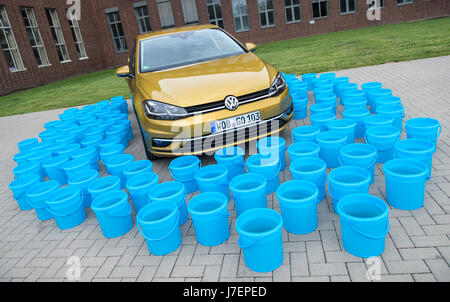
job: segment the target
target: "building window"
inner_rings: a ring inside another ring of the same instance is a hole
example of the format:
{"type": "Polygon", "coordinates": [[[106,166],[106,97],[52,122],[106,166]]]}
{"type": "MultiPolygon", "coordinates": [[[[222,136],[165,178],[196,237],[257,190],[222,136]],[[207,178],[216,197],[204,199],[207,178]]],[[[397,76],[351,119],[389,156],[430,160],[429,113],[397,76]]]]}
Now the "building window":
{"type": "Polygon", "coordinates": [[[117,8],[112,8],[114,9],[107,9],[106,12],[107,18],[112,36],[114,47],[116,52],[122,52],[127,51],[127,47],[126,40],[121,21],[119,12],[117,8]]]}
{"type": "Polygon", "coordinates": [[[248,31],[249,29],[249,21],[248,16],[247,1],[245,0],[232,0],[232,5],[233,13],[235,28],[236,32],[248,31]]]}
{"type": "Polygon", "coordinates": [[[371,8],[373,9],[377,8],[381,8],[385,7],[385,1],[383,0],[372,0],[368,5],[369,10],[371,8]]]}
{"type": "Polygon", "coordinates": [[[175,26],[175,24],[171,3],[169,0],[156,0],[160,19],[161,25],[162,28],[166,28],[175,26]]]}
{"type": "Polygon", "coordinates": [[[56,9],[50,8],[52,9],[46,9],[46,13],[50,27],[52,35],[56,48],[60,61],[61,62],[70,61],[69,55],[66,46],[64,38],[59,21],[59,19],[57,14],[56,9]]]}
{"type": "Polygon", "coordinates": [[[199,21],[195,0],[181,0],[182,9],[184,18],[185,24],[195,24],[199,22],[199,21]]]}
{"type": "Polygon", "coordinates": [[[316,18],[320,18],[327,17],[328,15],[328,0],[312,0],[312,4],[313,16],[314,20],[316,18]]]}
{"type": "Polygon", "coordinates": [[[222,9],[221,0],[207,0],[206,5],[207,5],[208,19],[210,24],[214,24],[219,27],[224,28],[224,22],[222,13],[222,9]]]}
{"type": "Polygon", "coordinates": [[[413,0],[397,0],[397,5],[409,4],[413,3],[413,0]]]}
{"type": "Polygon", "coordinates": [[[274,13],[273,0],[258,0],[258,9],[259,13],[260,25],[262,28],[266,27],[270,27],[275,25],[275,18],[274,13]]]}
{"type": "Polygon", "coordinates": [[[46,66],[50,65],[45,48],[39,29],[34,12],[34,9],[30,7],[20,7],[23,20],[25,25],[26,31],[32,47],[33,52],[37,62],[37,66],[46,66]]]}
{"type": "Polygon", "coordinates": [[[74,42],[77,50],[79,59],[85,59],[87,58],[87,54],[79,26],[78,21],[74,15],[72,15],[70,21],[69,19],[69,24],[74,42]]]}
{"type": "Polygon", "coordinates": [[[292,23],[301,21],[301,11],[300,0],[285,0],[285,4],[286,22],[288,23],[292,23]]]}
{"type": "Polygon", "coordinates": [[[345,14],[352,13],[356,11],[356,5],[355,1],[357,0],[340,0],[340,12],[341,14],[345,14]]]}
{"type": "Polygon", "coordinates": [[[138,26],[139,33],[142,34],[150,32],[152,30],[148,8],[146,2],[139,2],[141,3],[136,3],[133,5],[134,7],[136,17],[138,26]]]}
{"type": "Polygon", "coordinates": [[[10,24],[6,9],[4,6],[0,6],[0,44],[2,48],[6,61],[11,72],[23,70],[25,69],[18,47],[16,42],[15,37],[10,24]]]}

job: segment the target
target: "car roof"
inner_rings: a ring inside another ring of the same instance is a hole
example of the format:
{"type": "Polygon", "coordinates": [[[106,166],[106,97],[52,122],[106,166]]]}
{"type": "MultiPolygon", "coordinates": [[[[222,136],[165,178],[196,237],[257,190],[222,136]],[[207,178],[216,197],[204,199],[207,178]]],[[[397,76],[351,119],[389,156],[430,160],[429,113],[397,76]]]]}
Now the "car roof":
{"type": "Polygon", "coordinates": [[[164,29],[145,34],[138,35],[136,39],[138,41],[148,38],[152,37],[161,36],[174,33],[191,31],[203,29],[214,28],[218,28],[218,26],[210,24],[207,24],[203,25],[191,25],[180,27],[164,29]]]}

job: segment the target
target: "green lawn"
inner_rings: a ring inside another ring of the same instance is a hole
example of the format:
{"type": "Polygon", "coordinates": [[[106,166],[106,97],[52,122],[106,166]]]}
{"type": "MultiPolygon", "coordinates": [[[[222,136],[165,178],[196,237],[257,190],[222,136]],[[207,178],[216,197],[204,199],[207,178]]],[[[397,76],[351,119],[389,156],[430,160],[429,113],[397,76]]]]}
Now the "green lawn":
{"type": "MultiPolygon", "coordinates": [[[[278,68],[281,72],[301,74],[312,72],[318,73],[332,70],[336,70],[401,61],[446,55],[450,55],[450,17],[438,19],[356,29],[268,43],[259,45],[255,53],[263,59],[278,68]]],[[[125,80],[114,76],[114,70],[105,70],[98,72],[74,77],[54,83],[0,97],[0,116],[2,116],[89,104],[118,95],[129,96],[129,90],[125,80]]]]}

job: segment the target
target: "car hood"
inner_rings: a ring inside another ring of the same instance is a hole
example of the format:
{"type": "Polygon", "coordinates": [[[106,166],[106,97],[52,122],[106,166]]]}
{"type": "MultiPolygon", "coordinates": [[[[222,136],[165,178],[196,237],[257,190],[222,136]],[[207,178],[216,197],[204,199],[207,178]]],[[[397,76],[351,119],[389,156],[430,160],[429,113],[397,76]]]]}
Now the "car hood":
{"type": "Polygon", "coordinates": [[[222,100],[227,96],[231,95],[238,96],[244,95],[269,88],[272,81],[278,72],[270,65],[265,63],[252,53],[246,53],[244,54],[215,60],[182,67],[163,71],[159,71],[139,74],[137,78],[139,87],[146,98],[182,107],[194,106],[222,100]]]}

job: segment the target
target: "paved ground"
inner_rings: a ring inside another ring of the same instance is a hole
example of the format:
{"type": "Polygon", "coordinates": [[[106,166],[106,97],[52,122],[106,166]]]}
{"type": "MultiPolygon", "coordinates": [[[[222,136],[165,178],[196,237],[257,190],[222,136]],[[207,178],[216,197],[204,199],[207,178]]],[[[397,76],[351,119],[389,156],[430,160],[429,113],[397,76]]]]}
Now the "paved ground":
{"type": "MultiPolygon", "coordinates": [[[[0,281],[64,281],[70,265],[66,264],[71,255],[81,258],[81,281],[367,281],[366,272],[372,264],[349,254],[343,249],[338,216],[333,213],[329,196],[319,206],[319,225],[316,231],[307,235],[294,235],[283,232],[284,264],[271,273],[255,273],[245,266],[243,256],[237,244],[238,236],[234,226],[236,218],[232,201],[230,204],[231,217],[230,222],[232,234],[226,243],[215,247],[205,247],[197,244],[192,224],[190,220],[182,227],[183,243],[179,249],[167,256],[151,256],[143,239],[135,227],[124,236],[109,240],[102,236],[94,213],[88,211],[88,219],[78,227],[64,231],[59,230],[53,221],[41,222],[36,218],[34,211],[20,211],[8,188],[15,164],[12,159],[18,141],[35,136],[42,131],[44,123],[56,119],[61,110],[44,112],[0,118],[1,151],[0,156],[0,281]]],[[[450,124],[450,108],[448,98],[450,94],[450,56],[338,71],[339,76],[349,76],[352,81],[361,84],[368,81],[381,81],[397,95],[401,97],[406,110],[406,119],[425,115],[439,119],[443,129],[434,158],[432,179],[426,185],[425,207],[414,211],[390,210],[389,218],[391,227],[386,240],[386,249],[381,258],[381,281],[450,281],[450,143],[448,131],[450,124]]],[[[145,158],[134,117],[130,115],[134,128],[135,137],[126,152],[131,153],[138,159],[145,158]]],[[[372,194],[384,197],[385,193],[383,171],[377,165],[375,182],[370,189],[372,194]]],[[[172,179],[167,172],[169,159],[154,160],[154,171],[160,175],[161,182],[172,179]]],[[[308,119],[304,121],[293,121],[283,135],[289,141],[290,130],[296,126],[310,123],[308,119]]],[[[269,196],[269,206],[279,211],[279,206],[275,196],[269,196]]],[[[288,169],[280,176],[282,181],[290,180],[288,169]]],[[[213,163],[214,159],[203,157],[204,164],[213,163]]]]}

